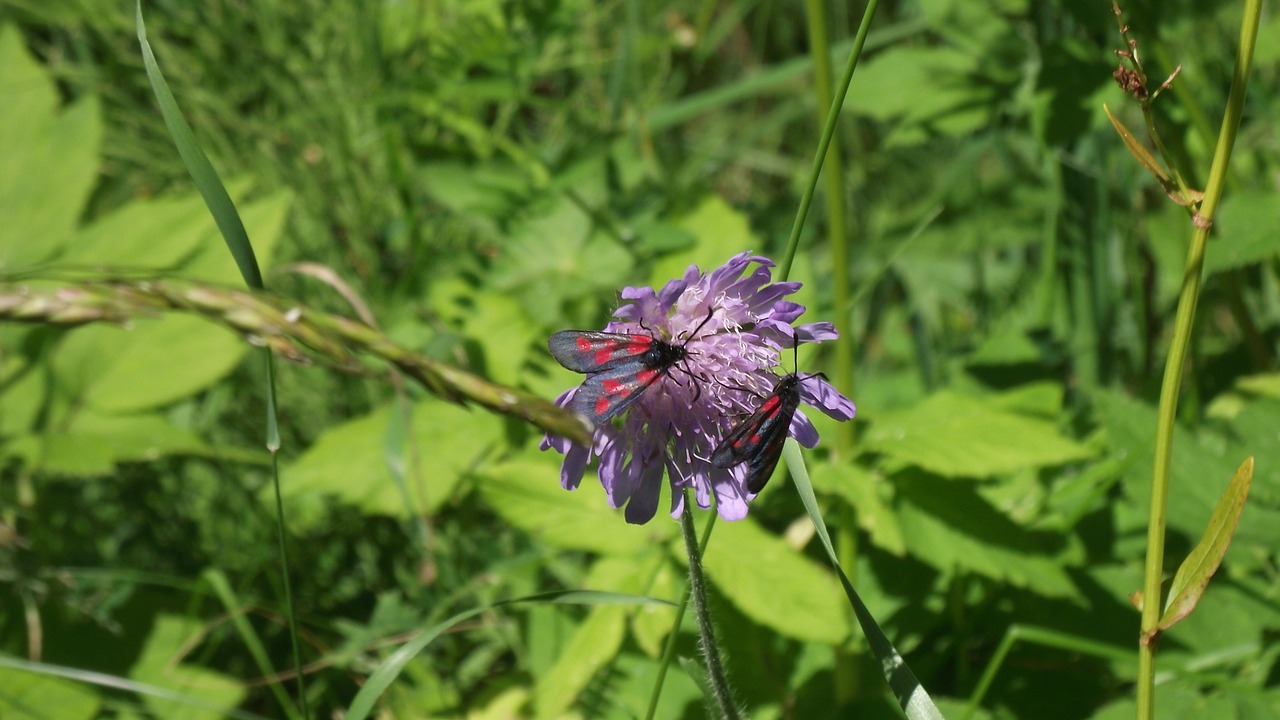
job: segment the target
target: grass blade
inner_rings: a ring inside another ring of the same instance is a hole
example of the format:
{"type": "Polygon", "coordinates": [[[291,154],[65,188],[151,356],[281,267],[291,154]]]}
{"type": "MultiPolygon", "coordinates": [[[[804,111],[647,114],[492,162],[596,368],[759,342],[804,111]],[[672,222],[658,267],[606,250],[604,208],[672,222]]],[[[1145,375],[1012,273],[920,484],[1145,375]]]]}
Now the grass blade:
{"type": "Polygon", "coordinates": [[[795,486],[833,567],[836,571],[869,645],[880,664],[884,676],[906,716],[912,720],[941,720],[943,716],[897,650],[887,638],[859,596],[841,567],[820,513],[803,458],[795,441],[788,438],[783,452],[795,486]]]}

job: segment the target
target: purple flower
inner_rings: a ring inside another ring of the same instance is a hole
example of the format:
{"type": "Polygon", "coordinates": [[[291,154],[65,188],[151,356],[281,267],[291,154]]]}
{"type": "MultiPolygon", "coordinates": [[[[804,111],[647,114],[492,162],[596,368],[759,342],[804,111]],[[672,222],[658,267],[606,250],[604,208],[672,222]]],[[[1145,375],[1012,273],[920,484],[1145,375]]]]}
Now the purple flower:
{"type": "MultiPolygon", "coordinates": [[[[578,487],[592,455],[599,457],[598,473],[612,507],[624,506],[628,523],[646,523],[656,513],[664,471],[672,488],[672,517],[682,513],[685,488],[694,487],[697,505],[708,509],[713,491],[720,516],[729,521],[742,519],[753,496],[745,487],[746,463],[726,469],[715,467],[709,459],[735,419],[755,410],[776,384],[780,353],[790,351],[797,342],[822,342],[839,336],[830,322],[792,325],[806,308],[783,298],[801,288],[798,282],[771,283],[772,260],[744,253],[733,257],[723,266],[705,274],[695,265],[657,292],[647,287],[622,289],[624,301],[604,332],[652,335],[685,347],[688,356],[667,371],[632,404],[620,422],[599,425],[590,449],[550,435],[543,440],[541,449],[553,448],[564,454],[560,481],[567,490],[578,487]]],[[[839,420],[850,420],[856,411],[853,403],[816,375],[799,384],[802,401],[839,420]]],[[[820,438],[803,411],[795,412],[788,433],[805,447],[813,448],[820,438]]],[[[568,390],[556,402],[566,406],[576,390],[568,390]]]]}

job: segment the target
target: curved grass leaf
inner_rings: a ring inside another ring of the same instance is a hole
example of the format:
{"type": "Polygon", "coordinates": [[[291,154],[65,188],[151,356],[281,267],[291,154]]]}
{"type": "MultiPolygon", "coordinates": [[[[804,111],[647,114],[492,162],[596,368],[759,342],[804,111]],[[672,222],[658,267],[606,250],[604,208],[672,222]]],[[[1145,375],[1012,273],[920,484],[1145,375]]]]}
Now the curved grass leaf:
{"type": "Polygon", "coordinates": [[[880,664],[882,672],[906,716],[911,720],[941,720],[943,715],[910,669],[901,655],[887,638],[859,596],[841,567],[820,513],[803,458],[795,441],[788,438],[783,452],[795,486],[833,567],[836,571],[869,645],[880,664]]]}
{"type": "Polygon", "coordinates": [[[135,22],[145,68],[163,118],[179,153],[216,222],[247,285],[256,289],[265,288],[255,255],[240,217],[224,185],[208,159],[198,145],[176,102],[158,65],[147,38],[140,0],[135,3],[135,22]]]}
{"type": "Polygon", "coordinates": [[[1184,561],[1176,573],[1170,589],[1169,601],[1158,624],[1159,629],[1167,629],[1186,617],[1198,604],[1211,578],[1218,568],[1232,540],[1247,498],[1253,476],[1255,458],[1249,457],[1241,464],[1221,497],[1199,542],[1184,561]]]}

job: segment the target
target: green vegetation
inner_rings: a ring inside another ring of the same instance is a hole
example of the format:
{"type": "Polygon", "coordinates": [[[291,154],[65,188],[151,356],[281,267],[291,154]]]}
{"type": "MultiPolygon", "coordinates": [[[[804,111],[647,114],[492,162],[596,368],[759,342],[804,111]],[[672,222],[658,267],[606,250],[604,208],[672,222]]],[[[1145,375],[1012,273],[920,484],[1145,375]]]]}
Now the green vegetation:
{"type": "MultiPolygon", "coordinates": [[[[581,380],[551,360],[544,340],[557,329],[602,327],[625,285],[654,285],[749,249],[783,260],[833,93],[813,76],[838,85],[862,11],[839,3],[578,1],[164,2],[144,4],[148,38],[178,104],[241,216],[270,294],[252,295],[176,149],[145,71],[131,3],[0,1],[0,718],[333,717],[365,709],[393,718],[643,718],[665,667],[655,718],[708,717],[693,617],[684,617],[669,668],[662,658],[688,579],[679,525],[663,513],[643,527],[626,524],[589,473],[576,493],[559,488],[560,455],[539,451],[540,429],[566,419],[541,404],[581,380]],[[281,567],[273,469],[277,462],[289,567],[281,567]],[[296,625],[303,682],[297,680],[290,625],[296,625]]],[[[859,407],[848,428],[811,412],[824,442],[802,457],[836,553],[870,612],[947,717],[1127,718],[1145,710],[1139,628],[1151,630],[1158,716],[1269,718],[1280,715],[1280,451],[1279,16],[1263,17],[1231,161],[1210,174],[1251,3],[1137,3],[1124,9],[1152,90],[1182,66],[1147,114],[1112,78],[1124,43],[1109,3],[916,0],[880,4],[840,117],[790,273],[812,320],[835,320],[841,342],[799,357],[802,372],[824,371],[859,407]],[[1153,481],[1168,471],[1160,605],[1141,617],[1153,481]],[[1207,192],[1211,226],[1194,316],[1187,310],[1188,250],[1197,248],[1189,188],[1207,192]],[[1180,395],[1160,386],[1167,359],[1186,343],[1180,395]],[[1161,398],[1177,407],[1177,425],[1161,425],[1161,398]],[[1103,102],[1134,138],[1117,135],[1103,102]]],[[[739,701],[757,718],[897,717],[901,715],[793,484],[775,477],[741,522],[718,522],[702,561],[726,671],[739,701]]]]}

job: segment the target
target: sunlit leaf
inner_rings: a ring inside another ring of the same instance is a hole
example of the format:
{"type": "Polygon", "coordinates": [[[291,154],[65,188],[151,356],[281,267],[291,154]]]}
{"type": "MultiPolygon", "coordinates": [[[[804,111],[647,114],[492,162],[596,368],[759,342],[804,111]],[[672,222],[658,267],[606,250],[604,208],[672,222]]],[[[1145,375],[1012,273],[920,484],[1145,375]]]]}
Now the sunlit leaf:
{"type": "Polygon", "coordinates": [[[912,407],[877,418],[865,440],[867,446],[896,460],[917,466],[948,477],[986,477],[1021,469],[1056,465],[1088,458],[1093,454],[1089,448],[1062,436],[1053,423],[1004,411],[985,401],[943,391],[912,407]]]}
{"type": "Polygon", "coordinates": [[[839,643],[847,637],[849,630],[848,614],[840,600],[839,586],[835,579],[819,565],[787,545],[783,540],[763,530],[751,519],[717,526],[715,540],[707,550],[703,563],[713,586],[750,618],[787,636],[816,642],[839,643]]]}

